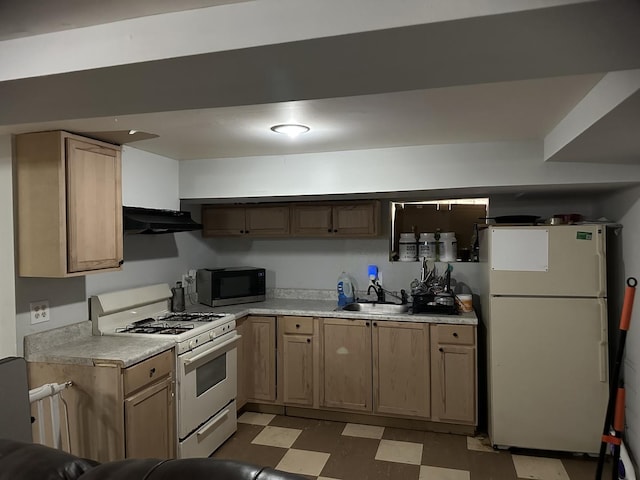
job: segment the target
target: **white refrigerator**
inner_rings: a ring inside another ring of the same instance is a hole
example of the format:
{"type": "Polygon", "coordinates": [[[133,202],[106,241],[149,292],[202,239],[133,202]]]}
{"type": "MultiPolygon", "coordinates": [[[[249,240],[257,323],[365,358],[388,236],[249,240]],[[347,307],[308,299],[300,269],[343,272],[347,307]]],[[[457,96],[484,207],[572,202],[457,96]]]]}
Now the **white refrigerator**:
{"type": "Polygon", "coordinates": [[[606,226],[589,225],[530,226],[491,226],[481,231],[481,261],[486,263],[485,276],[487,293],[482,300],[483,318],[486,330],[488,414],[488,432],[493,445],[497,447],[515,447],[597,454],[599,450],[609,393],[607,296],[606,287],[606,226]]]}

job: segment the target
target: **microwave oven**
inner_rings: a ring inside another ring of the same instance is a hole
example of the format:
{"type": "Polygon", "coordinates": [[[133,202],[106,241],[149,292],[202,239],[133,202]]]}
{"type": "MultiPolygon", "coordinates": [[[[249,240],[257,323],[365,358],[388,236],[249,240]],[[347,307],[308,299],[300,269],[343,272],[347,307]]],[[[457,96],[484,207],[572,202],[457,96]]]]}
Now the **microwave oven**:
{"type": "Polygon", "coordinates": [[[231,268],[198,269],[196,273],[196,289],[199,303],[213,307],[261,301],[265,301],[266,281],[266,273],[264,268],[246,267],[229,267],[231,268]]]}

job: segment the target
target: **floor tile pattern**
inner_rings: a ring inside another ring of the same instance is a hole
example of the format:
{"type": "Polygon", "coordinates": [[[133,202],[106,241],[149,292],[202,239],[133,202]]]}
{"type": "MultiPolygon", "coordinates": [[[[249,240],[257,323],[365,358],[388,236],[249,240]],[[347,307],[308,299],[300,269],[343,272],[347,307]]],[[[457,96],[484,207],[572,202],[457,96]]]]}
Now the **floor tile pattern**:
{"type": "Polygon", "coordinates": [[[486,436],[479,435],[474,437],[336,422],[245,412],[238,420],[238,431],[214,453],[212,457],[239,460],[299,474],[306,478],[316,480],[512,480],[528,479],[539,480],[586,480],[595,476],[596,459],[584,456],[575,456],[544,452],[494,450],[486,436]]]}

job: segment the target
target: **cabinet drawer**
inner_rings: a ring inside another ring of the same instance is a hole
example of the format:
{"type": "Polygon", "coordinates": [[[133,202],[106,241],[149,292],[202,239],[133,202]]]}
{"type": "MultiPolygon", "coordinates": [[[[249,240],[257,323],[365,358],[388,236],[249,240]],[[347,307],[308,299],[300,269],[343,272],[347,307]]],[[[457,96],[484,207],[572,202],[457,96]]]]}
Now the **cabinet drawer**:
{"type": "Polygon", "coordinates": [[[289,316],[284,318],[284,334],[304,334],[313,335],[313,317],[307,317],[289,316]]]}
{"type": "Polygon", "coordinates": [[[471,325],[445,325],[440,324],[435,325],[436,333],[437,343],[450,344],[471,345],[475,345],[475,328],[471,325]]]}
{"type": "Polygon", "coordinates": [[[173,349],[157,355],[131,367],[125,369],[123,373],[124,393],[125,396],[139,389],[144,386],[168,375],[172,372],[174,363],[174,354],[173,349]]]}

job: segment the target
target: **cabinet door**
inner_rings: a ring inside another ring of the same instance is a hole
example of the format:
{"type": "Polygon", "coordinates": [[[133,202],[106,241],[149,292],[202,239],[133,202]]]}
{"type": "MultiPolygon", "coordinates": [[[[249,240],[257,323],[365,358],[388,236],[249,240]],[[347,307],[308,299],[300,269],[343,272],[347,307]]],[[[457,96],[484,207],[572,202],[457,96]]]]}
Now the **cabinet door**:
{"type": "Polygon", "coordinates": [[[248,401],[268,401],[272,402],[276,400],[276,319],[273,317],[251,316],[246,320],[245,330],[246,336],[244,344],[245,376],[247,397],[248,401]]]}
{"type": "Polygon", "coordinates": [[[67,166],[67,221],[68,243],[68,272],[76,272],[118,267],[123,259],[122,230],[121,169],[120,151],[76,139],[66,138],[67,166]]]}
{"type": "Polygon", "coordinates": [[[345,205],[335,205],[333,208],[332,218],[333,232],[339,235],[358,236],[370,236],[378,234],[379,212],[379,202],[370,202],[366,203],[345,205]]]}
{"type": "Polygon", "coordinates": [[[320,370],[321,380],[321,406],[335,408],[372,412],[371,328],[369,321],[359,320],[321,319],[321,366],[320,370]]]}
{"type": "Polygon", "coordinates": [[[290,214],[288,206],[265,206],[263,207],[249,207],[245,208],[245,233],[250,235],[261,236],[276,236],[289,234],[289,218],[290,214]]]}
{"type": "Polygon", "coordinates": [[[301,236],[329,236],[333,234],[332,219],[332,209],[331,205],[293,205],[291,208],[292,223],[291,234],[301,236]]]}
{"type": "Polygon", "coordinates": [[[447,422],[476,424],[476,347],[459,345],[438,344],[432,351],[432,419],[447,422]]]}
{"type": "Polygon", "coordinates": [[[245,209],[241,207],[229,207],[209,206],[205,205],[202,209],[202,219],[203,229],[202,233],[204,237],[227,236],[239,236],[245,234],[245,209]]]}
{"type": "Polygon", "coordinates": [[[372,333],[373,344],[374,413],[416,416],[428,418],[430,414],[430,358],[429,325],[421,323],[381,321],[374,321],[372,333]]]}
{"type": "Polygon", "coordinates": [[[313,387],[314,383],[313,372],[313,344],[312,337],[307,335],[283,335],[282,340],[283,356],[282,354],[283,363],[284,403],[287,404],[313,406],[313,387]]]}
{"type": "Polygon", "coordinates": [[[176,442],[174,424],[173,382],[169,376],[166,379],[150,386],[143,390],[125,399],[125,449],[127,458],[159,458],[164,459],[175,458],[175,446],[176,442]]]}

